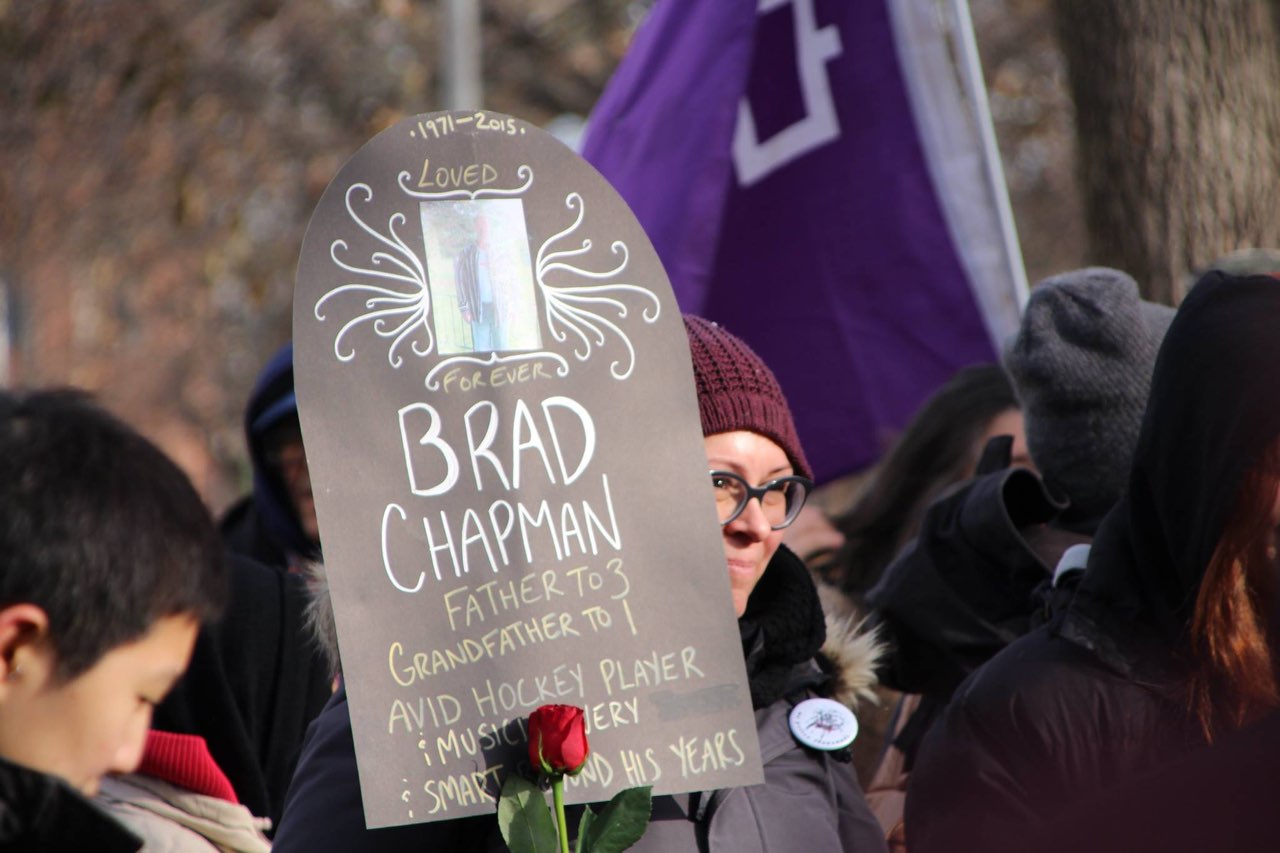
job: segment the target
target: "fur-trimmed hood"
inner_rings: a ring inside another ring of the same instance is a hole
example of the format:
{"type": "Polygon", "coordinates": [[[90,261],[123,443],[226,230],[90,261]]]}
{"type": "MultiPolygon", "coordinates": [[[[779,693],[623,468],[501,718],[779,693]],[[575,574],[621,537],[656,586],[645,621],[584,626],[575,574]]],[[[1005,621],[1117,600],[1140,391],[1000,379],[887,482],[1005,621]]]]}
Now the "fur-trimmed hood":
{"type": "Polygon", "coordinates": [[[304,570],[310,597],[304,613],[305,627],[313,642],[326,658],[335,677],[341,673],[341,666],[336,625],[325,567],[322,562],[313,561],[306,564],[304,570]]]}
{"type": "MultiPolygon", "coordinates": [[[[830,686],[831,697],[857,712],[864,703],[878,704],[878,696],[875,689],[878,685],[877,668],[885,650],[877,628],[868,629],[865,618],[852,611],[840,615],[826,609],[826,638],[821,651],[822,655],[831,665],[832,682],[830,686]]],[[[843,595],[835,590],[835,595],[843,595]]]]}

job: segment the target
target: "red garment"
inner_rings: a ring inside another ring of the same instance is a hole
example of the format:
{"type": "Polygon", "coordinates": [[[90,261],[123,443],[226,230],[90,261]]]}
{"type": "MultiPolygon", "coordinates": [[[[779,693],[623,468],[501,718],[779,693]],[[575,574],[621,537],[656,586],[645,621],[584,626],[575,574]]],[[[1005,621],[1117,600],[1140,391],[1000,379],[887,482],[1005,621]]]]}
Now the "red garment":
{"type": "Polygon", "coordinates": [[[136,773],[159,779],[190,791],[235,803],[239,802],[231,783],[212,757],[202,736],[151,730],[148,734],[141,763],[136,773]]]}

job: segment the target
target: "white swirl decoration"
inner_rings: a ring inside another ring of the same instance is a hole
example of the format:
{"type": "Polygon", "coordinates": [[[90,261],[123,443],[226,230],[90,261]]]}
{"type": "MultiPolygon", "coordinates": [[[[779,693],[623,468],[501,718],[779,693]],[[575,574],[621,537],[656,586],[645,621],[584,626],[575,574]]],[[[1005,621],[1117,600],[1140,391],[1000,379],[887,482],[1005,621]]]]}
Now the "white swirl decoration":
{"type": "Polygon", "coordinates": [[[342,284],[326,292],[315,304],[314,313],[317,320],[325,321],[324,305],[333,297],[353,293],[365,295],[365,311],[347,322],[334,337],[334,354],[340,361],[349,362],[355,357],[355,348],[344,348],[344,339],[351,330],[368,322],[379,337],[391,340],[388,350],[388,361],[393,368],[399,368],[404,362],[399,350],[407,343],[415,356],[424,357],[434,350],[434,339],[428,319],[431,303],[424,264],[395,230],[405,225],[407,217],[400,211],[389,216],[385,235],[368,225],[356,212],[352,199],[359,194],[363,195],[362,203],[369,204],[373,198],[372,188],[363,182],[349,186],[345,196],[346,209],[352,220],[365,232],[390,249],[371,251],[367,266],[358,266],[343,259],[350,247],[345,239],[335,239],[330,246],[330,256],[338,267],[363,279],[342,284]]]}
{"type": "Polygon", "coordinates": [[[564,343],[572,333],[578,339],[572,354],[580,361],[586,361],[594,346],[605,346],[606,331],[611,332],[622,342],[628,353],[626,365],[621,359],[613,361],[610,370],[615,379],[626,379],[635,367],[635,350],[628,336],[613,319],[604,316],[606,312],[621,320],[626,319],[630,311],[623,298],[630,295],[646,296],[649,304],[640,315],[646,323],[654,323],[660,315],[660,303],[657,296],[642,286],[626,283],[551,285],[546,278],[551,273],[565,273],[590,281],[604,281],[621,275],[629,263],[629,251],[623,242],[615,240],[610,246],[611,253],[620,260],[611,270],[593,272],[568,261],[591,252],[591,239],[582,239],[578,247],[558,248],[557,244],[568,239],[582,224],[585,214],[585,206],[580,193],[572,192],[565,198],[565,207],[576,211],[576,218],[570,226],[547,239],[537,253],[536,278],[544,301],[547,329],[556,341],[564,343]]]}
{"type": "MultiPolygon", "coordinates": [[[[350,362],[356,357],[355,347],[347,335],[365,325],[388,343],[387,360],[395,370],[404,365],[404,349],[422,359],[437,348],[430,321],[432,305],[425,260],[413,251],[398,232],[409,221],[403,210],[391,213],[383,233],[367,223],[356,208],[372,204],[374,193],[370,184],[354,183],[346,191],[344,202],[347,213],[358,228],[377,242],[362,265],[349,257],[353,252],[347,239],[335,238],[330,245],[330,257],[337,267],[354,277],[328,290],[315,302],[314,317],[324,323],[328,302],[355,295],[363,300],[363,309],[343,325],[334,337],[333,351],[339,362],[350,362]]],[[[543,300],[546,331],[558,344],[571,341],[573,357],[586,362],[596,347],[605,347],[611,335],[619,340],[627,353],[611,362],[610,372],[615,379],[624,380],[632,374],[637,359],[634,346],[622,326],[632,310],[628,303],[638,296],[646,302],[640,315],[645,323],[655,323],[661,311],[659,298],[646,287],[614,280],[626,271],[630,258],[626,244],[616,239],[608,247],[616,263],[608,270],[592,271],[586,262],[592,251],[592,239],[584,238],[574,246],[571,239],[584,222],[585,206],[580,193],[572,192],[565,197],[565,206],[576,214],[571,225],[547,239],[538,250],[535,267],[537,285],[543,300]]],[[[504,363],[544,359],[555,363],[557,376],[567,376],[570,365],[563,355],[544,349],[536,352],[459,355],[444,359],[429,371],[424,381],[428,388],[438,388],[438,375],[447,366],[464,362],[486,367],[504,363]]],[[[426,194],[409,188],[407,171],[399,174],[400,189],[412,198],[431,199],[465,196],[473,200],[481,195],[518,196],[533,183],[533,171],[526,165],[516,170],[524,184],[513,189],[489,188],[426,194]]]]}

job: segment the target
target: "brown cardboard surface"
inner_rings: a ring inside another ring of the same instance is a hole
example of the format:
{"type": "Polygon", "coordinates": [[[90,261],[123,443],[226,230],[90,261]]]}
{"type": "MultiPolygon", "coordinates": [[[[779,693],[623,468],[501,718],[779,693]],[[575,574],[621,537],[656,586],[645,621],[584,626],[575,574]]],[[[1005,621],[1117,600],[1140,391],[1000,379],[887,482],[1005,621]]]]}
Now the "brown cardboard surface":
{"type": "Polygon", "coordinates": [[[524,720],[538,705],[556,703],[585,707],[593,757],[567,788],[568,802],[603,801],[622,788],[650,784],[658,794],[760,783],[762,775],[746,678],[703,449],[685,331],[668,280],[651,245],[626,205],[593,168],[548,134],[515,118],[488,112],[452,112],[408,118],[369,141],[338,173],[315,210],[300,257],[294,307],[295,381],[347,685],[367,821],[372,828],[492,812],[505,773],[528,770],[524,720]]]}

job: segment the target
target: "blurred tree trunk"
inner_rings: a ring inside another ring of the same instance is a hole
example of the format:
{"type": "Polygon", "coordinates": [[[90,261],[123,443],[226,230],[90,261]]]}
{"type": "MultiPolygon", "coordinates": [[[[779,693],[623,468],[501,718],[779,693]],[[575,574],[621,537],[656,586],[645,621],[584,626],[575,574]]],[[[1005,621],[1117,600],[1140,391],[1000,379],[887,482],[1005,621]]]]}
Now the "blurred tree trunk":
{"type": "Polygon", "coordinates": [[[1053,0],[1059,42],[1066,57],[1076,112],[1079,174],[1085,202],[1092,260],[1133,273],[1149,299],[1175,304],[1187,290],[1189,276],[1223,254],[1246,247],[1280,247],[1280,3],[1275,0],[1053,0]]]}

